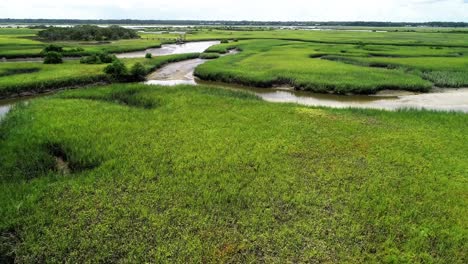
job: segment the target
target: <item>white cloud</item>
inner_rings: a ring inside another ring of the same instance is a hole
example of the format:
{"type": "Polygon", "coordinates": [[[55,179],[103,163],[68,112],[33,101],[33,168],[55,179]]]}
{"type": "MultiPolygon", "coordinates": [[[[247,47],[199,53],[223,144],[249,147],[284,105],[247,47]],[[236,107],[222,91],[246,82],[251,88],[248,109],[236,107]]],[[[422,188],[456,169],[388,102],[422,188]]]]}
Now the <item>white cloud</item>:
{"type": "Polygon", "coordinates": [[[60,0],[39,1],[35,0],[18,0],[5,3],[6,0],[1,0],[0,7],[0,17],[21,18],[65,18],[88,19],[107,18],[160,19],[192,19],[223,20],[266,20],[337,21],[364,20],[371,21],[463,21],[468,22],[468,0],[330,0],[293,0],[283,1],[261,0],[200,0],[196,1],[190,0],[167,1],[147,0],[82,0],[78,1],[60,0]]]}

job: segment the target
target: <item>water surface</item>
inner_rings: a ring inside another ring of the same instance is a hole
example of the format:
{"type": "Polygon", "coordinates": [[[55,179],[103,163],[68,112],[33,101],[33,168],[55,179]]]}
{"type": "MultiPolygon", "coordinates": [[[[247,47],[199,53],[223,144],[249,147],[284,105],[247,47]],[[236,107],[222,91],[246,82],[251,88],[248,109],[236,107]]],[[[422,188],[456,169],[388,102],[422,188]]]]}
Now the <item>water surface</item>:
{"type": "Polygon", "coordinates": [[[220,41],[202,41],[198,42],[190,42],[183,44],[164,44],[159,48],[153,48],[141,51],[132,52],[117,54],[117,58],[138,58],[145,57],[146,53],[150,53],[154,56],[171,55],[175,54],[194,53],[199,53],[203,52],[210,47],[214,45],[220,44],[220,41]]]}

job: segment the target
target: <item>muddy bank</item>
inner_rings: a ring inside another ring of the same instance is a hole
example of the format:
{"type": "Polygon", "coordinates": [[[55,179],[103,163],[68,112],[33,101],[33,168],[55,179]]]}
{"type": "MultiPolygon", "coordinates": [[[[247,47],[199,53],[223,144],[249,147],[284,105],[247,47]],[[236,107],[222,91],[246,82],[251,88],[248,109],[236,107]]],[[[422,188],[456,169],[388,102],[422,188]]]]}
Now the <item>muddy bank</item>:
{"type": "Polygon", "coordinates": [[[170,64],[154,72],[148,76],[146,84],[161,85],[168,85],[187,84],[196,85],[195,79],[193,74],[195,68],[199,65],[203,64],[206,61],[202,59],[193,59],[191,60],[183,61],[170,64]]]}

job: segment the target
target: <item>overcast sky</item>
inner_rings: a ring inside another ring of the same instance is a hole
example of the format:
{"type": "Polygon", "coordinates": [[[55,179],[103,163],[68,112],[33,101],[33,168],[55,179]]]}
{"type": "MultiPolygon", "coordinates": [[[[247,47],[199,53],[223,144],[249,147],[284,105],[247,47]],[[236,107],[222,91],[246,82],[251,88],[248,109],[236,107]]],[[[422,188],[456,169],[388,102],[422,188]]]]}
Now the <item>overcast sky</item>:
{"type": "Polygon", "coordinates": [[[164,20],[168,19],[219,20],[306,21],[403,21],[413,22],[436,21],[453,21],[468,22],[468,0],[170,0],[164,1],[154,0],[17,0],[0,0],[0,18],[63,18],[86,19],[159,19],[164,20]]]}

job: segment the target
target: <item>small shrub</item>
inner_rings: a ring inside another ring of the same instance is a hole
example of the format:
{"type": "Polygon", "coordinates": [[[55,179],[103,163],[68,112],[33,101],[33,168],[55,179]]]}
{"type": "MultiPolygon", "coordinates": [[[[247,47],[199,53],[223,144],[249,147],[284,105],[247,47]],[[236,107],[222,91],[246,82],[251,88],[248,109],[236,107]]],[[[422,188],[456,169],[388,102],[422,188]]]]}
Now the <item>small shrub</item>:
{"type": "Polygon", "coordinates": [[[49,52],[45,53],[44,62],[44,64],[59,64],[63,63],[62,55],[61,53],[52,51],[53,52],[49,52]]]}
{"type": "Polygon", "coordinates": [[[97,53],[99,54],[94,54],[90,56],[84,57],[80,60],[80,63],[85,64],[93,64],[112,63],[115,59],[116,61],[116,56],[111,54],[105,53],[97,53]]]}
{"type": "Polygon", "coordinates": [[[230,42],[229,41],[225,39],[223,41],[222,39],[220,43],[222,44],[226,44],[230,42]]]}
{"type": "Polygon", "coordinates": [[[127,79],[129,74],[128,75],[128,70],[125,64],[121,61],[117,59],[116,59],[109,65],[105,68],[104,67],[104,72],[112,77],[113,79],[122,81],[127,79]]]}
{"type": "Polygon", "coordinates": [[[130,71],[131,79],[133,81],[144,81],[146,76],[147,72],[144,66],[140,63],[137,63],[133,65],[130,71]]]}
{"type": "Polygon", "coordinates": [[[152,58],[152,54],[150,53],[146,53],[145,58],[150,59],[152,58]]]}

